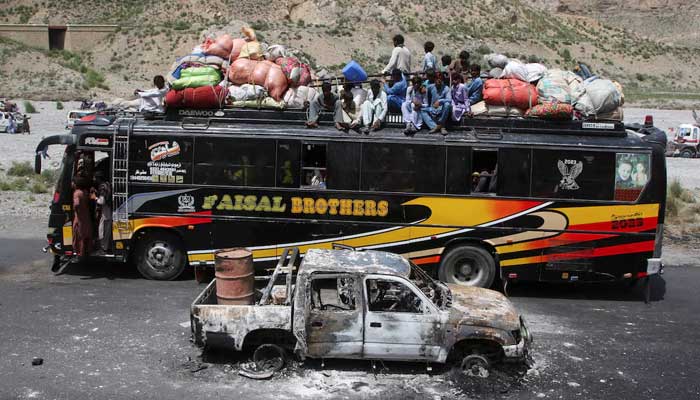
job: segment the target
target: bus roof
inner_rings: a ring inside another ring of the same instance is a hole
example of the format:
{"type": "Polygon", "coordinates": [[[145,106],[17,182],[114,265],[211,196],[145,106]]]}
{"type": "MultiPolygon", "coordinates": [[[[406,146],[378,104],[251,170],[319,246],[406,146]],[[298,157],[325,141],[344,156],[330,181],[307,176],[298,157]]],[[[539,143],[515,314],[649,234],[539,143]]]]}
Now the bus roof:
{"type": "Polygon", "coordinates": [[[78,134],[115,133],[114,125],[129,126],[130,131],[138,134],[169,135],[216,135],[273,137],[308,140],[316,139],[345,141],[349,140],[366,142],[379,141],[401,142],[408,144],[475,144],[484,143],[521,145],[618,147],[627,148],[647,148],[651,145],[642,140],[639,134],[626,130],[620,121],[551,121],[528,119],[498,118],[473,118],[464,120],[461,126],[451,130],[447,136],[429,135],[425,130],[407,138],[396,122],[387,123],[385,128],[367,135],[339,131],[333,127],[331,115],[321,115],[326,118],[317,129],[308,129],[304,127],[305,113],[296,111],[238,110],[240,114],[230,113],[218,118],[213,110],[190,110],[200,112],[203,117],[186,117],[176,118],[171,115],[152,116],[137,114],[101,117],[89,122],[77,121],[74,133],[78,134]]]}

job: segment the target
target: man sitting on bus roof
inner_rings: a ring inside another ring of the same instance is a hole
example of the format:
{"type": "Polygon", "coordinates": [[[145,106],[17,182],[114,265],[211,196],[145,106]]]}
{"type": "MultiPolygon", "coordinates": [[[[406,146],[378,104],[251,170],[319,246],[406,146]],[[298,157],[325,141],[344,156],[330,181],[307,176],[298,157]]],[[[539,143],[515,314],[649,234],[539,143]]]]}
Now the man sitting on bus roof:
{"type": "MultiPolygon", "coordinates": [[[[427,99],[427,91],[422,79],[419,75],[412,78],[412,85],[407,89],[406,100],[402,106],[402,113],[403,119],[406,124],[405,135],[409,136],[419,131],[422,127],[421,109],[428,106],[427,99]]],[[[428,70],[433,72],[434,76],[434,70],[428,70]]]]}
{"type": "Polygon", "coordinates": [[[153,82],[156,88],[148,90],[137,90],[133,93],[139,97],[139,103],[138,112],[149,112],[164,113],[164,98],[168,91],[169,90],[165,83],[165,78],[161,75],[157,75],[153,78],[153,82]]]}
{"type": "Polygon", "coordinates": [[[381,129],[381,126],[384,121],[388,109],[387,100],[387,95],[382,89],[380,82],[376,79],[373,79],[370,83],[370,90],[367,97],[367,100],[363,103],[361,111],[362,115],[361,118],[364,126],[362,132],[366,134],[381,129]]]}
{"type": "Polygon", "coordinates": [[[350,129],[359,130],[361,122],[361,116],[360,109],[354,101],[352,93],[350,90],[344,90],[341,95],[340,100],[336,100],[334,119],[336,128],[347,133],[350,129]]]}
{"type": "Polygon", "coordinates": [[[321,88],[321,92],[309,102],[309,117],[306,123],[307,128],[318,128],[318,119],[322,110],[329,111],[335,111],[338,98],[336,94],[332,92],[332,84],[328,81],[323,81],[321,88]]]}
{"type": "Polygon", "coordinates": [[[431,129],[429,133],[440,133],[447,136],[445,125],[451,113],[451,103],[452,101],[450,87],[444,84],[444,78],[442,73],[436,73],[435,83],[428,87],[428,97],[432,103],[429,107],[420,109],[423,122],[431,129]]]}
{"type": "Polygon", "coordinates": [[[471,82],[468,84],[467,91],[469,98],[469,104],[472,105],[482,101],[483,97],[483,88],[484,84],[482,78],[480,77],[481,73],[481,68],[479,64],[473,64],[470,69],[471,82]]]}
{"type": "Polygon", "coordinates": [[[401,112],[401,106],[405,100],[405,96],[408,85],[403,73],[400,70],[396,69],[392,71],[391,78],[391,86],[387,83],[384,84],[384,91],[386,92],[389,110],[393,113],[397,113],[401,112]]]}

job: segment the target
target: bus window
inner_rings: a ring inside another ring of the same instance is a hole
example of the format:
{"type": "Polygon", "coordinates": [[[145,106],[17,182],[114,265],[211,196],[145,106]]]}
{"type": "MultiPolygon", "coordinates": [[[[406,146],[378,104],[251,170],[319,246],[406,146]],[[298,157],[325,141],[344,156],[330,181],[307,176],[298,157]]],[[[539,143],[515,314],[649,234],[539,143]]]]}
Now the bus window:
{"type": "Polygon", "coordinates": [[[447,148],[447,173],[446,192],[449,194],[468,194],[471,190],[471,182],[472,178],[470,174],[470,165],[471,149],[467,147],[457,146],[451,146],[447,148]]]}
{"type": "Polygon", "coordinates": [[[497,194],[503,196],[530,196],[531,150],[519,148],[503,148],[499,150],[500,153],[498,171],[498,187],[497,194]]]}
{"type": "Polygon", "coordinates": [[[615,177],[615,154],[607,152],[573,151],[556,150],[533,150],[533,161],[532,174],[535,178],[532,182],[532,196],[537,197],[597,200],[612,200],[615,177]]]}
{"type": "Polygon", "coordinates": [[[615,195],[614,199],[620,201],[636,201],[649,180],[650,162],[650,154],[620,153],[616,154],[615,183],[615,195]]]}
{"type": "Polygon", "coordinates": [[[326,189],[327,172],[326,163],[326,153],[327,145],[324,143],[304,143],[302,150],[302,188],[326,189]]]}
{"type": "Polygon", "coordinates": [[[297,188],[299,187],[300,149],[300,143],[297,141],[279,140],[277,148],[277,187],[297,188]]]}
{"type": "Polygon", "coordinates": [[[361,181],[361,190],[376,191],[410,192],[423,193],[444,193],[445,179],[445,149],[441,146],[394,144],[384,143],[365,143],[363,147],[361,181]]]}
{"type": "Polygon", "coordinates": [[[338,142],[332,142],[328,144],[328,168],[330,172],[327,177],[327,188],[338,190],[359,190],[359,179],[360,143],[338,142]]]}
{"type": "Polygon", "coordinates": [[[497,177],[498,153],[497,149],[474,149],[472,153],[472,192],[477,193],[491,193],[495,194],[498,186],[497,177]]]}
{"type": "Polygon", "coordinates": [[[199,184],[218,185],[244,186],[273,187],[275,182],[274,164],[275,150],[275,140],[270,140],[215,138],[207,138],[197,137],[195,151],[195,165],[194,170],[195,182],[199,184]]]}

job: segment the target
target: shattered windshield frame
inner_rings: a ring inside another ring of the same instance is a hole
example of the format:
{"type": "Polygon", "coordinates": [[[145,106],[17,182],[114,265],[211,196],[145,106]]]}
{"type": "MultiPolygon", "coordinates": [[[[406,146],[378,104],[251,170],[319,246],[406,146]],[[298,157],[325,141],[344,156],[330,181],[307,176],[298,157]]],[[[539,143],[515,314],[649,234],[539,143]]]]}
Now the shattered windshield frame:
{"type": "Polygon", "coordinates": [[[431,302],[441,310],[446,310],[451,306],[452,298],[449,288],[444,284],[431,278],[425,271],[409,260],[409,262],[411,269],[409,280],[429,298],[431,302]]]}

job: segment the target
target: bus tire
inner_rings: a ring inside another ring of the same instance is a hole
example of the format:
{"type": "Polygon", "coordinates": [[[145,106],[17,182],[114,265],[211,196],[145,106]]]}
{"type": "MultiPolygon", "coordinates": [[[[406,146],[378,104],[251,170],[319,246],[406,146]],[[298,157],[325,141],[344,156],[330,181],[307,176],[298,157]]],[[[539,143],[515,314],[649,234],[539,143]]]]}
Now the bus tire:
{"type": "Polygon", "coordinates": [[[680,153],[680,157],[683,158],[693,158],[695,157],[695,153],[693,150],[689,149],[685,148],[687,149],[683,149],[680,153]]]}
{"type": "Polygon", "coordinates": [[[179,237],[173,233],[161,231],[156,231],[147,233],[139,239],[139,242],[135,250],[135,259],[137,268],[143,277],[153,280],[172,280],[180,276],[185,269],[186,263],[186,259],[184,247],[179,237]]]}
{"type": "Polygon", "coordinates": [[[480,247],[469,245],[462,245],[450,249],[443,258],[438,271],[438,276],[441,281],[466,286],[474,286],[488,288],[493,284],[496,274],[496,263],[492,255],[487,251],[480,247]]]}

